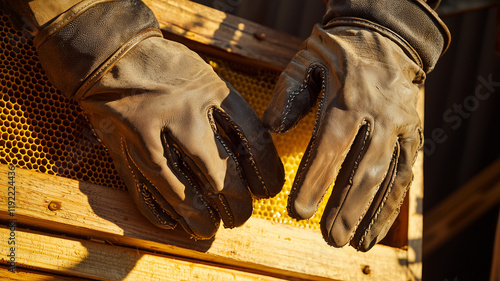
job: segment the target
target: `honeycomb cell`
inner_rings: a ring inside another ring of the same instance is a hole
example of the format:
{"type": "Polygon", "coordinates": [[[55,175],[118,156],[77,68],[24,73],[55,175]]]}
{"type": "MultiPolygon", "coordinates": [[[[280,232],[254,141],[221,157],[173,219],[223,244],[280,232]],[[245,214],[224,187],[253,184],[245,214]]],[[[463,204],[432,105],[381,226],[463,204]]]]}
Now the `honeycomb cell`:
{"type": "MultiPolygon", "coordinates": [[[[108,153],[98,140],[80,107],[73,101],[65,97],[56,90],[48,80],[42,69],[31,40],[25,38],[22,33],[13,28],[7,16],[0,9],[0,163],[16,165],[18,167],[88,182],[112,188],[127,189],[119,177],[108,153]]],[[[325,203],[320,205],[318,214],[306,221],[297,221],[289,217],[286,210],[287,198],[304,151],[307,146],[314,124],[314,114],[310,114],[287,134],[273,136],[276,145],[285,167],[286,181],[283,191],[273,198],[254,201],[253,216],[279,223],[289,224],[303,228],[319,229],[319,218],[325,203]]],[[[279,75],[277,71],[252,67],[208,56],[201,55],[220,76],[238,89],[261,118],[271,97],[271,93],[279,75]]]]}
{"type": "Polygon", "coordinates": [[[124,184],[115,177],[116,172],[108,157],[101,157],[106,154],[104,147],[88,142],[81,142],[87,137],[81,133],[83,130],[92,131],[83,114],[75,103],[61,95],[50,83],[42,70],[31,41],[23,37],[22,33],[13,28],[7,16],[0,9],[0,122],[0,163],[16,165],[21,168],[31,169],[44,173],[57,175],[86,181],[110,187],[124,189],[124,184]],[[65,159],[72,152],[64,147],[76,147],[80,143],[81,149],[91,152],[74,157],[74,161],[82,163],[77,163],[78,171],[72,171],[65,164],[56,165],[53,159],[65,159]],[[92,167],[82,164],[93,158],[92,167]],[[91,172],[99,166],[100,173],[91,172]]]}

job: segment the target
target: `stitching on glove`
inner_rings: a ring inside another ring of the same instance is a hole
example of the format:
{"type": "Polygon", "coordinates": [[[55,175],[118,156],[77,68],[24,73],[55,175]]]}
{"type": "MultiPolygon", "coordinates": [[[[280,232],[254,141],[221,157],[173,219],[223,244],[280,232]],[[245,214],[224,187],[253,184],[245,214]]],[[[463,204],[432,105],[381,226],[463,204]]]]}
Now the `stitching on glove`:
{"type": "Polygon", "coordinates": [[[371,124],[368,120],[363,120],[362,125],[360,125],[360,129],[363,126],[367,126],[367,127],[361,148],[354,163],[354,167],[352,168],[350,177],[349,178],[349,184],[353,186],[353,178],[356,172],[362,157],[363,156],[367,140],[369,138],[371,131],[371,124]]]}
{"type": "Polygon", "coordinates": [[[75,100],[84,99],[88,90],[101,78],[123,57],[131,50],[140,43],[145,40],[151,37],[162,37],[162,34],[160,30],[154,28],[150,28],[142,31],[129,41],[121,46],[118,50],[107,59],[106,62],[93,72],[78,89],[73,97],[75,100]]]}
{"type": "MultiPolygon", "coordinates": [[[[212,107],[211,107],[208,112],[208,116],[210,125],[214,134],[219,142],[223,147],[226,152],[234,162],[236,167],[237,172],[240,179],[248,186],[248,182],[244,178],[242,174],[241,168],[238,161],[237,162],[237,158],[228,146],[226,142],[218,132],[218,128],[215,121],[213,117],[213,111],[217,109],[218,108],[212,107]]],[[[222,202],[221,201],[222,204],[225,208],[226,213],[228,216],[230,220],[229,225],[226,227],[233,228],[234,226],[234,220],[230,208],[227,206],[222,202]]],[[[219,110],[218,110],[218,112],[223,112],[219,110]]]]}
{"type": "MultiPolygon", "coordinates": [[[[250,163],[254,170],[265,193],[268,198],[270,195],[269,191],[264,181],[259,168],[258,168],[256,163],[255,158],[249,145],[246,137],[243,133],[240,127],[236,124],[234,122],[225,112],[220,109],[216,107],[212,107],[209,116],[211,126],[213,130],[215,130],[217,138],[219,139],[219,137],[222,139],[219,134],[212,115],[212,111],[216,111],[221,115],[222,115],[227,122],[231,125],[238,135],[240,140],[240,144],[244,146],[245,149],[249,156],[250,163]]],[[[235,157],[232,159],[236,162],[238,169],[238,173],[241,179],[248,185],[248,183],[241,173],[241,168],[237,159],[231,151],[231,154],[235,157]]],[[[228,148],[225,142],[221,142],[228,153],[230,153],[229,146],[228,148]]]]}
{"type": "MultiPolygon", "coordinates": [[[[322,78],[320,93],[318,97],[319,108],[317,112],[316,117],[313,133],[310,142],[310,146],[301,162],[291,189],[287,204],[287,211],[291,216],[296,218],[297,216],[296,212],[292,210],[291,206],[293,201],[296,199],[298,186],[302,179],[305,170],[308,168],[311,155],[311,151],[312,151],[316,144],[317,137],[317,133],[319,129],[320,118],[322,114],[324,108],[325,98],[327,93],[326,88],[326,75],[327,69],[320,65],[314,64],[309,67],[308,72],[301,87],[305,86],[300,92],[307,87],[307,82],[313,69],[321,69],[321,80],[322,78]]],[[[328,188],[323,195],[323,198],[326,193],[328,188]]],[[[284,118],[282,124],[284,125],[284,118]]],[[[319,204],[321,201],[317,203],[319,204]]]]}
{"type": "Polygon", "coordinates": [[[157,200],[151,193],[146,185],[138,180],[130,164],[129,159],[131,159],[130,155],[126,152],[123,141],[121,142],[122,154],[126,155],[125,160],[131,174],[134,180],[136,186],[143,197],[142,200],[148,207],[151,212],[157,219],[161,224],[169,227],[174,228],[176,224],[170,223],[163,219],[157,211],[157,206],[164,213],[170,217],[175,220],[177,216],[172,215],[170,212],[161,207],[161,205],[157,200]]]}
{"type": "MultiPolygon", "coordinates": [[[[391,162],[395,161],[394,165],[394,171],[388,190],[387,190],[383,200],[378,208],[376,213],[372,220],[371,221],[368,227],[365,231],[358,244],[356,248],[358,251],[361,247],[361,246],[372,227],[375,222],[377,221],[380,214],[392,190],[397,174],[397,166],[399,158],[396,158],[397,154],[397,149],[398,145],[397,143],[392,157],[391,162]]],[[[370,206],[373,201],[373,197],[369,205],[370,206]]],[[[365,212],[362,217],[364,217],[366,213],[366,210],[365,212]]],[[[387,176],[387,171],[384,177],[387,176]]],[[[380,187],[380,184],[377,189],[377,191],[380,187]]],[[[361,220],[357,223],[359,224],[361,220]]],[[[350,238],[352,239],[354,235],[350,238]]]]}
{"type": "Polygon", "coordinates": [[[219,193],[217,197],[218,197],[218,200],[222,203],[220,204],[224,207],[225,211],[229,218],[229,225],[226,225],[225,221],[224,223],[224,227],[227,228],[233,228],[235,227],[234,222],[234,218],[232,214],[232,212],[224,196],[224,195],[219,193]]]}
{"type": "MultiPolygon", "coordinates": [[[[288,116],[288,115],[291,111],[291,106],[296,96],[304,91],[308,86],[308,82],[311,75],[311,73],[315,68],[311,65],[308,70],[303,82],[299,87],[299,88],[291,93],[290,94],[287,100],[286,105],[282,112],[281,111],[281,116],[283,116],[283,118],[279,127],[278,128],[273,130],[274,133],[286,132],[290,129],[284,131],[285,122],[288,116]]],[[[300,120],[297,120],[290,128],[294,127],[294,125],[300,120]]],[[[324,78],[322,82],[323,84],[324,82],[324,78]]]]}
{"type": "Polygon", "coordinates": [[[64,13],[58,17],[62,18],[57,24],[47,26],[46,29],[42,30],[41,33],[43,32],[43,35],[41,34],[34,39],[35,43],[38,48],[41,45],[47,40],[55,35],[56,32],[64,26],[70,21],[74,18],[80,15],[87,10],[92,6],[107,2],[112,2],[116,0],[93,0],[83,5],[80,3],[71,8],[69,13],[64,13]]]}
{"type": "MultiPolygon", "coordinates": [[[[167,162],[171,164],[174,171],[180,174],[185,178],[186,178],[189,184],[195,191],[199,197],[198,191],[199,185],[203,183],[200,182],[196,183],[192,179],[196,179],[200,180],[195,174],[189,166],[184,159],[183,154],[180,149],[176,147],[175,142],[171,145],[167,139],[171,138],[166,136],[170,135],[165,127],[162,131],[161,136],[164,149],[164,154],[167,160],[167,162]],[[176,159],[171,158],[174,153],[176,155],[176,159]],[[166,152],[170,150],[170,153],[166,152]]],[[[218,214],[221,214],[216,203],[207,195],[206,199],[210,200],[210,207],[213,207],[218,214]]],[[[214,221],[216,226],[219,227],[219,221],[212,213],[212,209],[205,204],[211,215],[214,221]]]]}
{"type": "MultiPolygon", "coordinates": [[[[205,207],[209,213],[210,216],[216,227],[220,226],[219,225],[219,221],[215,216],[212,209],[206,201],[204,197],[200,194],[198,190],[189,177],[182,171],[180,171],[185,178],[186,178],[198,197],[205,207]]],[[[143,177],[147,179],[147,177],[145,177],[144,172],[140,170],[139,166],[135,163],[133,159],[130,155],[129,151],[126,145],[124,142],[123,138],[121,142],[122,148],[128,157],[143,177]]],[[[170,216],[177,220],[182,219],[183,219],[182,216],[170,216]]],[[[189,230],[193,236],[197,239],[201,237],[197,237],[192,230],[189,230]]],[[[157,191],[156,187],[151,183],[150,183],[153,188],[157,191]]],[[[153,199],[159,204],[157,200],[156,200],[153,195],[153,199]]],[[[187,224],[183,225],[187,227],[187,224]]],[[[152,191],[147,190],[150,192],[152,191]]],[[[130,164],[129,167],[130,169],[130,164]]]]}
{"type": "Polygon", "coordinates": [[[157,206],[164,213],[169,216],[172,217],[169,213],[162,208],[158,206],[159,204],[156,198],[150,192],[145,184],[138,182],[134,175],[134,179],[136,183],[136,187],[137,187],[142,197],[143,202],[147,205],[149,209],[157,219],[160,223],[172,229],[176,226],[176,223],[172,223],[165,220],[159,215],[157,211],[157,206]]]}
{"type": "MultiPolygon", "coordinates": [[[[228,217],[229,222],[228,223],[229,225],[224,227],[234,228],[234,218],[230,209],[222,194],[218,194],[217,198],[222,206],[224,207],[224,210],[228,217]]],[[[196,183],[193,182],[190,176],[187,175],[184,171],[179,165],[178,161],[173,161],[172,164],[175,170],[182,174],[186,178],[189,183],[195,190],[198,196],[200,196],[196,183]]],[[[217,213],[221,214],[221,210],[217,206],[212,197],[208,196],[208,200],[212,202],[211,206],[215,209],[217,213]]],[[[219,227],[219,220],[216,220],[212,214],[211,209],[209,209],[210,214],[213,220],[216,221],[216,226],[219,227]]],[[[178,156],[182,160],[180,150],[179,152],[177,148],[173,147],[172,148],[178,156]]],[[[191,176],[194,177],[196,176],[191,176]]]]}
{"type": "MultiPolygon", "coordinates": [[[[199,191],[198,185],[189,177],[179,165],[178,162],[174,162],[175,163],[172,163],[173,167],[186,179],[195,192],[197,196],[204,205],[209,212],[211,218],[216,226],[218,227],[219,223],[219,221],[215,216],[213,213],[211,206],[206,201],[204,197],[199,191]]],[[[181,153],[177,152],[175,152],[179,154],[181,153]]]]}
{"type": "MultiPolygon", "coordinates": [[[[370,135],[371,131],[371,123],[367,120],[363,120],[362,125],[361,123],[360,128],[363,126],[367,126],[367,127],[361,148],[354,163],[354,167],[352,168],[350,176],[348,181],[351,188],[353,184],[353,178],[356,172],[362,157],[364,154],[366,143],[370,135]]],[[[349,238],[346,244],[350,242],[353,238],[355,234],[358,227],[373,201],[374,197],[373,196],[360,216],[356,224],[353,229],[349,238]]],[[[336,220],[338,217],[338,212],[332,224],[335,224],[336,220]]],[[[376,187],[376,192],[378,192],[381,184],[376,187]]],[[[383,177],[384,179],[387,175],[387,171],[383,177]]],[[[345,197],[342,204],[345,202],[345,197]]],[[[340,209],[343,207],[341,206],[340,209]]],[[[347,193],[346,196],[347,198],[347,193]]]]}

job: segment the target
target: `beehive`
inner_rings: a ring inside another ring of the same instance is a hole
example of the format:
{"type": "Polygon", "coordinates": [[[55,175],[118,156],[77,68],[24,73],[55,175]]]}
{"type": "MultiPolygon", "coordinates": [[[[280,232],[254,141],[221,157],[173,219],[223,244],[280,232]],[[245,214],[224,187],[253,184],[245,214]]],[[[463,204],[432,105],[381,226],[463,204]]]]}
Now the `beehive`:
{"type": "MultiPolygon", "coordinates": [[[[48,80],[38,60],[32,42],[11,26],[8,16],[0,9],[0,85],[1,89],[0,100],[0,163],[12,165],[45,173],[93,183],[112,188],[127,189],[116,171],[109,155],[94,133],[77,103],[66,98],[55,89],[48,80]]],[[[313,128],[313,114],[310,114],[294,129],[287,134],[275,136],[275,142],[285,167],[286,181],[283,191],[274,198],[254,201],[254,216],[276,222],[289,224],[304,228],[318,229],[320,216],[326,202],[323,202],[315,216],[308,221],[296,221],[288,216],[286,210],[287,198],[297,169],[313,128]]],[[[273,87],[279,75],[277,71],[250,67],[225,61],[214,57],[202,56],[219,75],[240,91],[261,118],[270,98],[273,87]]]]}

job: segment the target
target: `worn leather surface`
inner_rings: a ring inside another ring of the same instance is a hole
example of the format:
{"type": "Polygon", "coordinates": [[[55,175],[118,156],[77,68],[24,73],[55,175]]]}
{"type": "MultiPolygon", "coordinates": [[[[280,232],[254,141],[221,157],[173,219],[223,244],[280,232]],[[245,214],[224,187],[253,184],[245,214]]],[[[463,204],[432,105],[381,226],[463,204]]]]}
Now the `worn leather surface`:
{"type": "MultiPolygon", "coordinates": [[[[449,31],[437,14],[431,7],[422,0],[329,0],[327,4],[327,11],[323,19],[323,24],[328,24],[329,22],[344,21],[341,25],[352,25],[356,23],[346,23],[350,18],[363,19],[369,21],[375,24],[383,26],[389,29],[406,42],[418,53],[423,64],[423,68],[427,73],[431,71],[439,58],[446,50],[450,43],[451,37],[449,31]]],[[[429,1],[434,9],[439,4],[434,1],[429,1]]]]}
{"type": "Polygon", "coordinates": [[[418,92],[427,75],[420,64],[408,55],[410,51],[404,49],[390,38],[373,29],[357,26],[323,26],[317,25],[303,46],[282,74],[276,86],[272,100],[264,116],[264,122],[277,133],[289,131],[318,102],[319,107],[314,131],[297,173],[289,198],[288,209],[291,216],[298,219],[307,219],[313,215],[331,183],[334,182],[333,191],[322,216],[321,229],[325,240],[331,245],[340,247],[349,243],[358,250],[366,251],[383,238],[394,221],[412,180],[412,166],[423,141],[421,124],[417,111],[418,92]]]}
{"type": "Polygon", "coordinates": [[[66,95],[79,101],[94,129],[109,152],[136,205],[146,218],[159,227],[171,229],[178,223],[195,238],[202,239],[211,238],[217,230],[221,219],[226,227],[241,226],[252,214],[252,197],[271,197],[281,190],[284,180],[284,170],[270,135],[256,114],[239,93],[217,76],[211,67],[196,54],[184,46],[163,38],[152,12],[139,0],[87,0],[79,3],[43,27],[34,39],[43,66],[50,80],[66,95]]]}

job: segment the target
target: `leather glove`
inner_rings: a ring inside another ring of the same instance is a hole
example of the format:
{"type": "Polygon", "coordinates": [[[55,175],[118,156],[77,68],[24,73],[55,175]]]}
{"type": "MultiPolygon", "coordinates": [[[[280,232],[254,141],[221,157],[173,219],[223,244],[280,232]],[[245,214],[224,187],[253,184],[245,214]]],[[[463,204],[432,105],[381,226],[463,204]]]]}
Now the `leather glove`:
{"type": "Polygon", "coordinates": [[[426,72],[430,71],[447,44],[445,25],[434,25],[437,17],[428,7],[416,6],[408,1],[378,1],[331,1],[323,26],[316,25],[310,36],[279,78],[270,104],[264,115],[264,121],[274,132],[281,133],[289,130],[319,102],[319,107],[312,137],[302,159],[289,196],[288,213],[296,219],[307,219],[314,215],[330,184],[334,181],[334,187],[321,219],[320,227],[326,241],[337,248],[349,243],[358,250],[367,251],[384,237],[396,218],[407,191],[412,181],[412,167],[419,149],[423,143],[422,127],[417,110],[418,93],[426,77],[426,72]],[[424,24],[417,33],[404,39],[400,34],[411,34],[413,27],[418,28],[409,20],[401,19],[393,20],[399,15],[394,9],[414,9],[411,19],[424,24]],[[424,50],[416,48],[426,43],[430,45],[424,50]]]}
{"type": "Polygon", "coordinates": [[[114,160],[115,166],[142,214],[154,224],[162,228],[171,229],[178,223],[196,239],[212,238],[217,230],[221,219],[226,227],[236,227],[244,223],[252,214],[252,196],[260,198],[273,196],[281,190],[284,180],[283,168],[269,133],[253,110],[238,92],[219,78],[210,66],[195,53],[182,45],[163,38],[154,15],[141,1],[133,0],[114,1],[104,0],[87,0],[77,4],[39,29],[34,41],[42,64],[51,82],[67,96],[79,101],[93,127],[114,160]]]}

